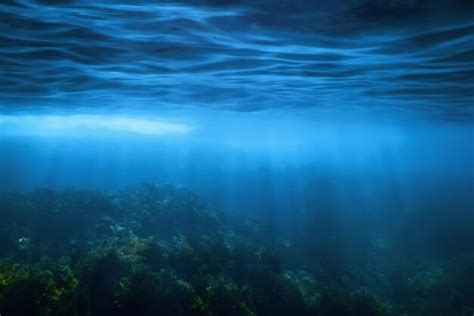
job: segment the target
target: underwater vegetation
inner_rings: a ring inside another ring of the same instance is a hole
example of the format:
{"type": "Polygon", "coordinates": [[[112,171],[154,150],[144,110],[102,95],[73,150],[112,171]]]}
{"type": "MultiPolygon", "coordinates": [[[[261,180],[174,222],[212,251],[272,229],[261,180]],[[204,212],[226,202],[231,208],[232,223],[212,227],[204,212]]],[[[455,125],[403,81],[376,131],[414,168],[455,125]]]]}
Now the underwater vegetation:
{"type": "MultiPolygon", "coordinates": [[[[103,192],[88,190],[38,190],[27,193],[9,191],[0,193],[0,314],[5,315],[314,315],[471,315],[474,311],[474,253],[465,253],[444,260],[401,257],[391,249],[389,243],[373,236],[350,245],[347,253],[350,264],[339,264],[342,241],[324,237],[325,232],[310,232],[310,225],[299,225],[298,233],[284,234],[277,238],[269,234],[265,225],[269,219],[230,214],[211,208],[190,191],[170,186],[145,185],[119,191],[103,192]]],[[[324,221],[325,214],[313,220],[324,221]]]]}

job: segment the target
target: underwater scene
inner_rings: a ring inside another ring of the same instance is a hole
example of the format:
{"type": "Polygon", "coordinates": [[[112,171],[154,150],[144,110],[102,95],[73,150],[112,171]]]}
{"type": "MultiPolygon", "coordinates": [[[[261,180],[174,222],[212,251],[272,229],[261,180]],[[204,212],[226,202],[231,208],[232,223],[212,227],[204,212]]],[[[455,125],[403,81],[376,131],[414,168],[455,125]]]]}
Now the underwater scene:
{"type": "Polygon", "coordinates": [[[279,316],[474,316],[474,0],[1,0],[0,5],[0,316],[212,315],[279,316]]]}

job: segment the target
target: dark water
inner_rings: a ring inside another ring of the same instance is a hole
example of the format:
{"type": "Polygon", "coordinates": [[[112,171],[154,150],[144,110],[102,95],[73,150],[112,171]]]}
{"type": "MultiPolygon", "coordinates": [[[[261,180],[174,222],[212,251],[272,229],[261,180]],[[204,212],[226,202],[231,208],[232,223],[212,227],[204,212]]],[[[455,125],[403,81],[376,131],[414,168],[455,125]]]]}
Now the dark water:
{"type": "Polygon", "coordinates": [[[223,0],[187,1],[5,1],[0,4],[0,315],[20,315],[474,315],[474,2],[461,0],[227,1],[223,0]]]}

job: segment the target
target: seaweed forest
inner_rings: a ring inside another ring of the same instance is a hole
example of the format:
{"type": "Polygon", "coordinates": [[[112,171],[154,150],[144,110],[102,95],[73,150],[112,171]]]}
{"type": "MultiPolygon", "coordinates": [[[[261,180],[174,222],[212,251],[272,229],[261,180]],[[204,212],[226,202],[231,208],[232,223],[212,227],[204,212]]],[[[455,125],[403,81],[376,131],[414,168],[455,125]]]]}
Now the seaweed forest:
{"type": "MultiPolygon", "coordinates": [[[[268,218],[245,215],[232,215],[206,205],[200,198],[188,190],[171,186],[144,185],[116,191],[68,190],[36,190],[26,193],[3,191],[0,196],[2,219],[0,226],[0,309],[3,315],[302,315],[469,315],[474,312],[474,252],[460,252],[446,260],[435,260],[431,257],[404,253],[395,247],[406,237],[403,232],[388,239],[380,237],[378,231],[352,232],[342,229],[336,234],[328,234],[335,222],[328,213],[314,218],[302,216],[291,230],[275,235],[268,218]],[[325,230],[314,230],[314,222],[324,223],[325,230]]],[[[356,218],[346,218],[342,224],[352,228],[360,226],[356,218]]]]}

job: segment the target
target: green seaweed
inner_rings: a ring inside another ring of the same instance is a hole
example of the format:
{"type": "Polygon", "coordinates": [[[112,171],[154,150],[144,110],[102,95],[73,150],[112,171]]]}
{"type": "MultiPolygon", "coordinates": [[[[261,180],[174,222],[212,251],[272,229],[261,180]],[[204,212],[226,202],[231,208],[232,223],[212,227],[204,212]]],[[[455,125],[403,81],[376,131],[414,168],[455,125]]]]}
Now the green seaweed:
{"type": "Polygon", "coordinates": [[[0,313],[7,315],[301,315],[370,315],[379,316],[402,315],[471,315],[474,308],[474,290],[470,281],[474,279],[474,254],[464,254],[446,260],[398,263],[386,247],[374,247],[378,240],[345,245],[354,265],[330,264],[340,259],[341,253],[332,253],[330,248],[343,244],[343,240],[332,240],[322,235],[315,241],[302,241],[302,231],[293,237],[286,235],[277,240],[270,238],[265,230],[264,219],[228,215],[208,207],[188,190],[167,186],[148,185],[116,192],[101,192],[81,190],[54,191],[41,189],[30,193],[7,192],[0,194],[1,213],[6,215],[0,223],[0,313]],[[367,264],[357,258],[365,251],[367,264]]]}

